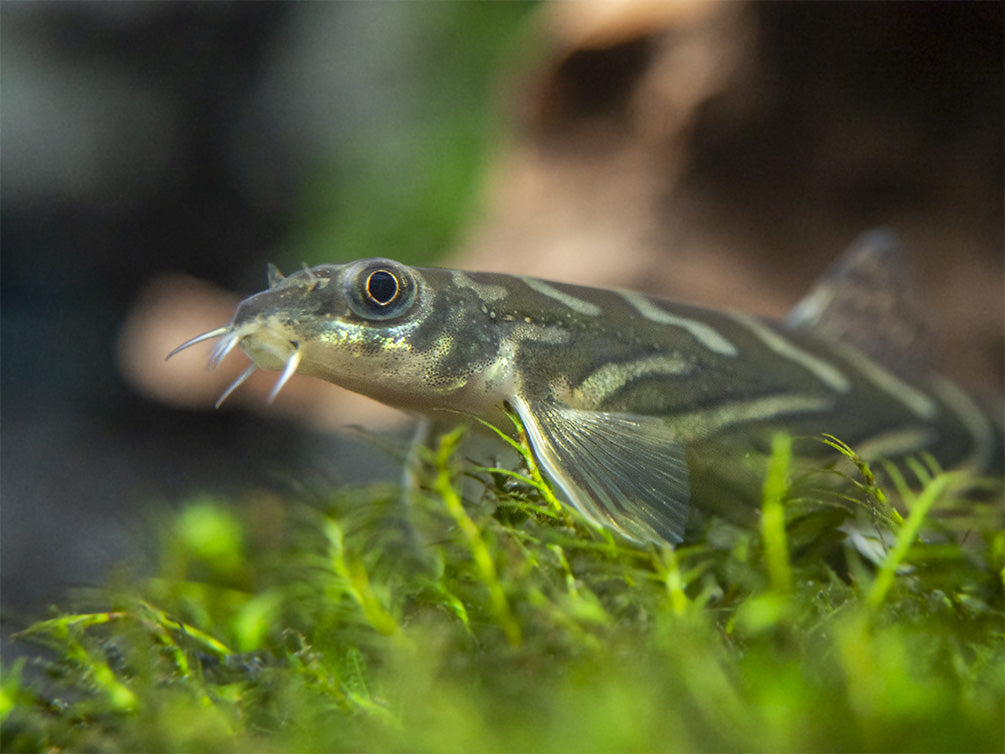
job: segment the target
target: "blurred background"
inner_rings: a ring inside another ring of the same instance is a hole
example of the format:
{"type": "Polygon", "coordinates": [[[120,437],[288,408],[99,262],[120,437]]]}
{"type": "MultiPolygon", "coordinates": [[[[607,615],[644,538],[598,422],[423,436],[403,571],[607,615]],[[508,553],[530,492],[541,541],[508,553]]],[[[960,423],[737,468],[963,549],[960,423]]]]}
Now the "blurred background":
{"type": "Polygon", "coordinates": [[[587,0],[549,3],[5,3],[0,8],[0,281],[2,368],[0,434],[0,594],[6,618],[61,598],[67,586],[100,582],[113,563],[144,558],[140,528],[156,511],[197,493],[225,494],[317,476],[332,484],[391,477],[387,457],[334,431],[340,424],[397,427],[395,417],[323,383],[296,378],[271,409],[262,400],[272,380],[252,381],[218,412],[211,404],[243,365],[237,354],[211,374],[198,346],[165,364],[162,357],[181,341],[227,322],[237,299],[264,287],[266,261],[285,269],[368,256],[524,273],[581,283],[633,287],[687,301],[781,316],[853,238],[877,224],[898,230],[932,308],[934,361],[940,368],[976,391],[1001,395],[1003,378],[1003,3],[719,4],[673,0],[587,0]]]}

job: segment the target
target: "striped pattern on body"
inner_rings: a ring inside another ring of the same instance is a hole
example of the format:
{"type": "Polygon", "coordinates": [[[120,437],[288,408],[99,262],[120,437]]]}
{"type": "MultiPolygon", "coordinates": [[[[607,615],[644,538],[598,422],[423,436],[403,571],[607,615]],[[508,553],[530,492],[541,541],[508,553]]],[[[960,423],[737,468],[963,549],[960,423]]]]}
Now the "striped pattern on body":
{"type": "MultiPolygon", "coordinates": [[[[944,466],[1001,472],[1003,430],[965,392],[914,363],[919,328],[898,314],[908,309],[895,252],[885,236],[872,235],[850,251],[784,323],[668,302],[633,292],[588,288],[518,276],[410,267],[382,258],[305,269],[284,278],[272,268],[268,290],[242,301],[231,323],[176,348],[219,337],[212,364],[237,345],[254,361],[227,394],[258,368],[282,370],[275,393],[295,371],[315,376],[398,407],[427,414],[441,410],[465,413],[506,427],[506,410],[516,410],[527,431],[535,455],[572,504],[592,519],[636,540],[681,541],[692,507],[716,509],[715,482],[743,466],[739,457],[766,448],[771,433],[782,429],[796,436],[835,435],[868,458],[895,458],[928,452],[944,466]]],[[[810,443],[809,451],[828,452],[823,443],[810,443]]]]}
{"type": "MultiPolygon", "coordinates": [[[[717,312],[655,299],[635,292],[609,291],[554,283],[527,285],[525,279],[488,273],[463,273],[481,289],[508,292],[483,305],[464,326],[492,343],[508,339],[523,395],[530,401],[555,399],[578,408],[664,417],[675,429],[682,443],[706,439],[721,432],[778,426],[798,435],[834,434],[855,447],[875,450],[875,458],[893,449],[896,455],[929,451],[948,467],[989,468],[996,445],[995,428],[972,399],[938,376],[921,373],[914,384],[852,348],[814,338],[747,315],[717,312]]],[[[439,332],[451,329],[449,313],[472,306],[445,293],[442,305],[430,308],[428,329],[439,332]]],[[[464,349],[439,354],[438,367],[466,374],[471,354],[464,349]]],[[[450,270],[421,270],[424,277],[438,291],[455,291],[450,270]]]]}

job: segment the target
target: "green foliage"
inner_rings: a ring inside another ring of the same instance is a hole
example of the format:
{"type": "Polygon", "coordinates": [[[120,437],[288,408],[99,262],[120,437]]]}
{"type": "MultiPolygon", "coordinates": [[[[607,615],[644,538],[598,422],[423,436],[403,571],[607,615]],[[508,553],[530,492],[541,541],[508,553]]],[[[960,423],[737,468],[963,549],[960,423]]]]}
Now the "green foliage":
{"type": "Polygon", "coordinates": [[[852,504],[866,513],[861,535],[882,534],[875,567],[836,528],[854,519],[797,494],[790,441],[777,438],[765,480],[761,530],[747,531],[713,520],[701,542],[679,547],[634,546],[591,527],[557,503],[533,467],[524,475],[472,466],[459,455],[460,433],[446,434],[422,461],[420,488],[405,501],[399,489],[376,486],[284,500],[262,493],[240,501],[240,508],[202,497],[182,508],[163,531],[160,574],[85,596],[93,608],[55,614],[19,634],[48,648],[46,655],[5,668],[0,694],[0,747],[5,751],[473,751],[834,750],[1001,751],[1005,726],[1005,647],[1003,625],[1005,542],[993,504],[968,502],[964,492],[974,481],[916,466],[917,490],[892,473],[905,516],[895,515],[869,468],[831,437],[835,447],[863,468],[852,504]],[[969,513],[966,536],[958,543],[949,525],[961,507],[969,513]]]}
{"type": "Polygon", "coordinates": [[[453,246],[478,208],[483,172],[494,145],[504,139],[498,90],[503,63],[528,56],[527,22],[537,4],[526,2],[498,3],[413,3],[349,5],[343,12],[354,17],[362,32],[380,28],[380,36],[358,44],[351,69],[344,75],[354,81],[353,99],[345,104],[346,117],[331,124],[335,134],[327,154],[318,154],[312,174],[299,199],[299,210],[280,252],[283,268],[299,266],[303,259],[315,264],[386,255],[409,264],[427,262],[453,246]]]}

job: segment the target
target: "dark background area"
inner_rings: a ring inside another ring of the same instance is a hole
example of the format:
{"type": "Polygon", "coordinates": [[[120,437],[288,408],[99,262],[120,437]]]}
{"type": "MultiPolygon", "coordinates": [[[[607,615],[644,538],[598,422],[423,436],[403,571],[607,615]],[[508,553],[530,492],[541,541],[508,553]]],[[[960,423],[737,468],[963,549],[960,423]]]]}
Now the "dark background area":
{"type": "Polygon", "coordinates": [[[2,600],[6,609],[60,599],[67,585],[99,582],[106,567],[124,557],[143,558],[137,523],[187,494],[282,483],[298,473],[317,472],[336,481],[369,479],[387,464],[376,453],[280,419],[233,411],[202,413],[171,410],[133,394],[116,370],[115,337],[142,284],[161,272],[182,271],[246,293],[263,287],[267,260],[288,266],[371,255],[376,244],[392,244],[400,257],[430,256],[449,245],[466,211],[480,158],[489,94],[488,77],[529,4],[206,3],[4,3],[2,9],[2,517],[2,600]],[[416,224],[415,212],[429,216],[437,202],[435,222],[416,224]]]}

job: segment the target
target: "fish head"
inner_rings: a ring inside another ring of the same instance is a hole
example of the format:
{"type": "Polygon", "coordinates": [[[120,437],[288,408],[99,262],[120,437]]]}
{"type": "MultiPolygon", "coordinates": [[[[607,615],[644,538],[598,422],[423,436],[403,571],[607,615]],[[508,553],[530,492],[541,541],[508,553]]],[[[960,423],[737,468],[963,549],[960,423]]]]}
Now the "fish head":
{"type": "Polygon", "coordinates": [[[498,345],[494,336],[479,330],[470,313],[480,309],[441,278],[445,271],[414,268],[386,258],[370,258],[344,264],[325,264],[300,270],[286,277],[270,266],[269,288],[240,302],[229,325],[188,341],[172,353],[204,340],[220,337],[209,364],[214,367],[236,345],[251,359],[252,365],[225,394],[224,398],[257,369],[282,371],[273,398],[294,372],[315,376],[397,407],[424,410],[453,405],[448,397],[465,388],[474,369],[494,358],[498,345]]]}

